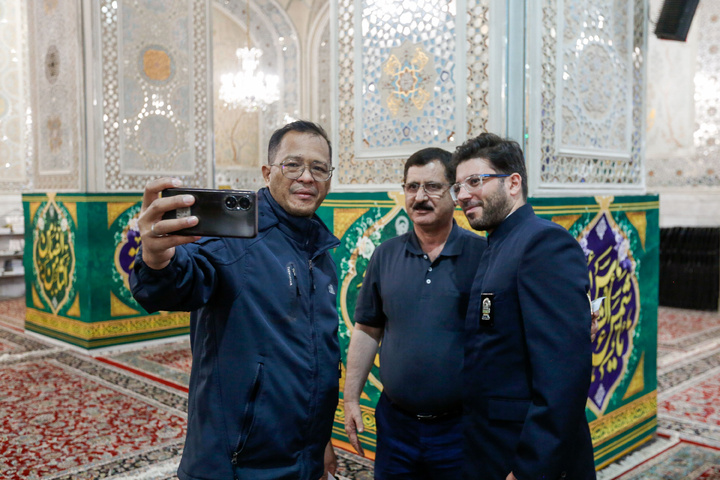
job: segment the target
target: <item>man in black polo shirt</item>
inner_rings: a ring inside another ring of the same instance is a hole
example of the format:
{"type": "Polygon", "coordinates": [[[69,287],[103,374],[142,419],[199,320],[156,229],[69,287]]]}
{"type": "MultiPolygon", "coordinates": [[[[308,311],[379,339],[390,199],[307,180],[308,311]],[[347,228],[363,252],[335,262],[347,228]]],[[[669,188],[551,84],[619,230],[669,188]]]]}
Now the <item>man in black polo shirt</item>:
{"type": "Polygon", "coordinates": [[[355,327],[349,348],[344,398],[346,431],[351,443],[360,454],[364,453],[356,435],[362,426],[359,398],[380,343],[380,374],[384,390],[376,407],[377,439],[375,474],[377,480],[458,479],[462,472],[462,380],[464,323],[471,287],[481,256],[487,245],[485,239],[458,226],[453,219],[454,203],[448,190],[455,178],[450,166],[451,153],[438,148],[427,148],[417,152],[407,160],[404,170],[404,185],[406,209],[414,225],[414,230],[385,242],[376,249],[367,268],[355,311],[355,327]]]}

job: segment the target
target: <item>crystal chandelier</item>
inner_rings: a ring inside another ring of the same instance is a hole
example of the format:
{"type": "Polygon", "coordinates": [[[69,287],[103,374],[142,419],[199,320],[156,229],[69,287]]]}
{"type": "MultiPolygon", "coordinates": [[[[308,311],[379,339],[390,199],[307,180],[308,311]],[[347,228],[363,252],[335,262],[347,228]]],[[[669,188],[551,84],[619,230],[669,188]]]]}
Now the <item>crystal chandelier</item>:
{"type": "Polygon", "coordinates": [[[267,75],[258,70],[259,60],[263,53],[260,49],[252,47],[250,40],[250,6],[248,0],[246,8],[247,21],[246,25],[247,31],[247,46],[236,50],[236,54],[241,68],[235,73],[229,73],[221,76],[221,85],[219,91],[219,97],[228,108],[239,108],[249,112],[267,109],[269,105],[279,100],[278,75],[267,75]]]}

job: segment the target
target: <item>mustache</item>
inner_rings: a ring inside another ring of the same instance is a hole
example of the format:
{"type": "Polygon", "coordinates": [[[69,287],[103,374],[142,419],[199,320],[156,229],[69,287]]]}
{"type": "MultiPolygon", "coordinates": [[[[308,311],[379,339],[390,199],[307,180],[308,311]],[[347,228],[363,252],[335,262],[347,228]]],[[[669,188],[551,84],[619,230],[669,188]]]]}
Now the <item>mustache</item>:
{"type": "Polygon", "coordinates": [[[414,204],[412,208],[415,210],[431,211],[435,208],[427,202],[420,202],[422,203],[418,203],[414,204]]]}

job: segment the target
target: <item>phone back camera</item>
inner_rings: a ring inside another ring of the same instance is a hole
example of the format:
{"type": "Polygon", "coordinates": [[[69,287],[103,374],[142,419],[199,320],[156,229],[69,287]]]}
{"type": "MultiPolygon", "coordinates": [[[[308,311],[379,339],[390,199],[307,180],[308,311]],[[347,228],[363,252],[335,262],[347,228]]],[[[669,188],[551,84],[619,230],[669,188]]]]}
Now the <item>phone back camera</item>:
{"type": "Polygon", "coordinates": [[[227,196],[224,200],[225,207],[229,210],[241,210],[245,211],[249,210],[252,206],[252,201],[250,197],[246,196],[227,196]]]}
{"type": "Polygon", "coordinates": [[[234,196],[227,196],[224,201],[226,208],[230,210],[234,210],[237,208],[238,204],[238,199],[234,196]]]}
{"type": "Polygon", "coordinates": [[[241,196],[237,201],[239,209],[244,210],[248,210],[252,206],[252,202],[250,198],[246,196],[241,196]]]}

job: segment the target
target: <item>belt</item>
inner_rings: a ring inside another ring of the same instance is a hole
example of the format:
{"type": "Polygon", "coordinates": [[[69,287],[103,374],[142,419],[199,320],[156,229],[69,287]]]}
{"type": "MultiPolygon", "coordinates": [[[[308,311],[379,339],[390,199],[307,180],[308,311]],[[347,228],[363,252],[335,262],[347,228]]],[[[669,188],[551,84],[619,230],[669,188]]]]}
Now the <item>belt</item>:
{"type": "Polygon", "coordinates": [[[418,413],[412,412],[398,405],[387,397],[389,405],[399,412],[405,415],[413,418],[421,422],[430,422],[448,420],[462,415],[462,408],[460,407],[449,410],[445,412],[437,413],[418,413]]]}

